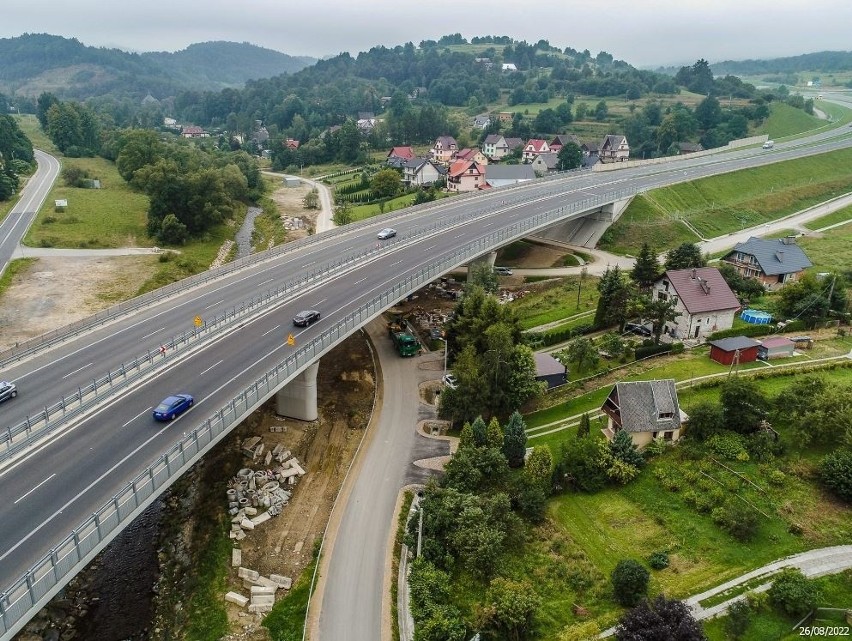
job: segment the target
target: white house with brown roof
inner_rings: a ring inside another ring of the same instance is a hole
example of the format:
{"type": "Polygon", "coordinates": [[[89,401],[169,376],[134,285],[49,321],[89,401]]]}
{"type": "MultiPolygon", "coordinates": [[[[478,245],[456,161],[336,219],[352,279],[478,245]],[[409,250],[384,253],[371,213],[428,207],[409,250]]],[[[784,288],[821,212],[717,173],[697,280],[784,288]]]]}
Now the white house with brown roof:
{"type": "Polygon", "coordinates": [[[674,379],[626,382],[617,382],[600,409],[608,416],[608,426],[602,431],[609,441],[619,431],[627,431],[636,447],[642,448],[656,439],[673,442],[679,440],[681,427],[688,417],[680,408],[674,379]]]}
{"type": "Polygon", "coordinates": [[[484,153],[477,148],[464,148],[456,153],[454,160],[471,160],[483,166],[488,164],[488,159],[484,154],[484,153]]]}
{"type": "Polygon", "coordinates": [[[606,136],[599,150],[599,156],[602,162],[622,162],[629,160],[629,146],[626,138],[622,135],[611,135],[606,136]]]}
{"type": "Polygon", "coordinates": [[[452,163],[447,174],[447,190],[453,192],[462,192],[473,191],[482,188],[485,184],[485,167],[477,164],[476,162],[468,160],[463,160],[452,163]]]}
{"type": "Polygon", "coordinates": [[[681,314],[673,321],[667,321],[663,333],[678,339],[693,339],[702,340],[709,334],[732,327],[735,314],[740,307],[739,301],[722,276],[718,269],[711,267],[693,269],[669,270],[653,284],[652,293],[654,299],[667,300],[676,299],[675,311],[681,314]]]}
{"type": "Polygon", "coordinates": [[[211,135],[200,127],[196,126],[184,126],[181,131],[181,136],[185,138],[205,138],[211,135]]]}
{"type": "Polygon", "coordinates": [[[440,136],[437,139],[430,152],[435,161],[444,163],[448,163],[454,158],[456,153],[458,150],[458,145],[455,139],[451,136],[440,136]]]}

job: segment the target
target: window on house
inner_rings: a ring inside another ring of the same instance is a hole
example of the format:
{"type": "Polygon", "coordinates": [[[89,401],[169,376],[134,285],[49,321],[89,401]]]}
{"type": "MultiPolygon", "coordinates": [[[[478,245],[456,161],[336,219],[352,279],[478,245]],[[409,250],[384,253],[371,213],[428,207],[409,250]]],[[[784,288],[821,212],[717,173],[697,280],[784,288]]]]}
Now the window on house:
{"type": "Polygon", "coordinates": [[[673,414],[672,412],[659,412],[658,416],[658,420],[661,420],[668,419],[672,418],[673,414]]]}
{"type": "Polygon", "coordinates": [[[668,297],[666,293],[661,291],[662,292],[658,292],[658,299],[662,301],[668,300],[667,299],[668,297]]]}

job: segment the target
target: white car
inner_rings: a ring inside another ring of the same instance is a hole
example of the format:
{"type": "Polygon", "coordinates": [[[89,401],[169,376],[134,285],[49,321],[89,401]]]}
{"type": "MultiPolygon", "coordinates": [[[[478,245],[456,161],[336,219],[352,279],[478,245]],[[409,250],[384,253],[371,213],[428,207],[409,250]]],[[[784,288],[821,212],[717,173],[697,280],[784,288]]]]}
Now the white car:
{"type": "Polygon", "coordinates": [[[395,229],[391,228],[384,228],[377,233],[377,238],[381,240],[388,239],[396,236],[397,233],[395,229]]]}
{"type": "Polygon", "coordinates": [[[447,387],[452,389],[456,389],[458,382],[456,377],[452,374],[446,374],[442,379],[443,384],[447,387]]]}
{"type": "Polygon", "coordinates": [[[0,402],[13,398],[17,397],[17,389],[15,384],[11,382],[5,381],[0,381],[0,402]]]}

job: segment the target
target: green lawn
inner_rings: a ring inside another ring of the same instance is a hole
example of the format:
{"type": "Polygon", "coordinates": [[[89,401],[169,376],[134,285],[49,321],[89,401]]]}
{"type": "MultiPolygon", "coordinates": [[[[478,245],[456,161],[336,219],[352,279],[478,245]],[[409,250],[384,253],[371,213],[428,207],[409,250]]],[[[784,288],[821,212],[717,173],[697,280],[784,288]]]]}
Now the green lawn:
{"type": "Polygon", "coordinates": [[[817,272],[836,271],[843,273],[852,269],[852,223],[831,229],[823,234],[821,238],[806,236],[796,240],[814,264],[812,270],[817,272]]]}
{"type": "Polygon", "coordinates": [[[148,200],[146,196],[134,190],[122,179],[113,163],[102,158],[63,159],[63,168],[72,165],[85,169],[92,178],[97,178],[101,181],[102,189],[83,189],[64,186],[64,181],[59,178],[47,198],[25,239],[25,244],[33,246],[77,248],[81,247],[100,248],[135,246],[153,246],[154,242],[146,234],[148,200]],[[67,199],[68,205],[64,212],[55,211],[54,200],[67,199]]]}
{"type": "MultiPolygon", "coordinates": [[[[534,290],[511,303],[512,307],[521,319],[522,328],[527,329],[558,320],[565,319],[596,308],[599,295],[596,285],[599,279],[597,277],[587,276],[581,280],[579,275],[561,278],[557,283],[534,290]],[[579,307],[577,303],[578,284],[580,296],[579,307]]],[[[591,323],[591,319],[586,318],[577,324],[591,323]]]]}
{"type": "Polygon", "coordinates": [[[809,132],[820,127],[826,126],[826,121],[810,115],[800,109],[778,102],[772,102],[770,117],[755,129],[754,135],[767,134],[771,138],[776,140],[789,136],[809,132]]]}
{"type": "Polygon", "coordinates": [[[600,244],[601,248],[620,253],[636,255],[645,241],[658,250],[663,250],[683,242],[695,242],[697,237],[678,220],[685,219],[707,239],[777,219],[852,190],[852,176],[845,168],[852,160],[852,148],[812,157],[789,161],[694,181],[656,190],[634,198],[624,215],[604,234],[600,244]]]}

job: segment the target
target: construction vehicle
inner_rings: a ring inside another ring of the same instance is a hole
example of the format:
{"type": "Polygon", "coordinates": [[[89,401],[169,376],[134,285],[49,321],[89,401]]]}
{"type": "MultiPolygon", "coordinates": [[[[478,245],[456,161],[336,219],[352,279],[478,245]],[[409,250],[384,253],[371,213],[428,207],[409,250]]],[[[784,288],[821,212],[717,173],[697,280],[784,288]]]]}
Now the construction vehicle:
{"type": "Polygon", "coordinates": [[[388,325],[388,329],[389,335],[395,347],[400,355],[404,357],[417,355],[421,349],[421,345],[408,323],[400,314],[394,314],[388,325]]]}

